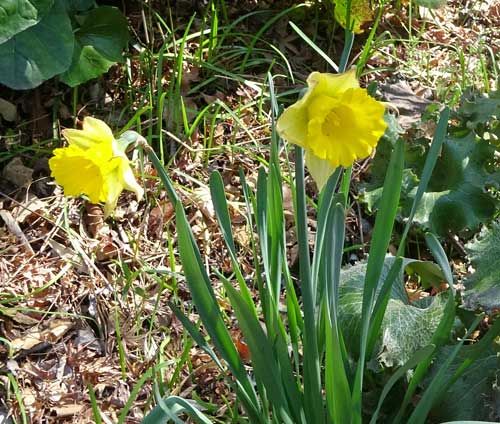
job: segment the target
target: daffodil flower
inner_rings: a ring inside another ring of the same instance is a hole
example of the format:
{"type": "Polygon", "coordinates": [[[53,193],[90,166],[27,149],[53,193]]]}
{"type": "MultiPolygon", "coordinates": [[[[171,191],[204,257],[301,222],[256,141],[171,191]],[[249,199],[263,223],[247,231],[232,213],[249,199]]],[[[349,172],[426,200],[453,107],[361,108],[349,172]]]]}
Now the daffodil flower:
{"type": "Polygon", "coordinates": [[[286,109],[277,121],[277,131],[282,138],[305,149],[305,162],[310,174],[316,182],[320,190],[338,166],[348,167],[356,160],[368,157],[387,127],[384,117],[384,105],[368,95],[366,89],[360,88],[354,70],[341,74],[335,74],[312,72],[307,80],[308,89],[302,98],[286,109]]]}
{"type": "Polygon", "coordinates": [[[62,130],[62,133],[69,145],[63,148],[58,148],[53,151],[54,156],[48,161],[51,172],[57,183],[63,187],[67,196],[78,196],[82,194],[86,195],[92,203],[104,202],[104,213],[107,218],[116,206],[120,193],[125,189],[135,192],[138,201],[143,197],[143,190],[136,180],[127,157],[124,151],[125,147],[120,145],[114,137],[111,130],[106,123],[96,118],[86,117],[83,122],[83,130],[71,129],[62,130]]]}

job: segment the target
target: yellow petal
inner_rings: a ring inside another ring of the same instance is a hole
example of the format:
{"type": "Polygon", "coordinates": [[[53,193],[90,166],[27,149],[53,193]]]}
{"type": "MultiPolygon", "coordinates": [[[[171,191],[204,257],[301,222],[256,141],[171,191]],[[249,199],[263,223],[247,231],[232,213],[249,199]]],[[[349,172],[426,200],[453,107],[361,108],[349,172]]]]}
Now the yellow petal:
{"type": "Polygon", "coordinates": [[[108,195],[105,201],[104,212],[105,217],[109,216],[111,212],[115,209],[121,192],[125,189],[135,192],[138,201],[142,200],[143,193],[143,189],[137,182],[134,176],[127,157],[123,153],[123,155],[113,158],[112,162],[113,164],[113,168],[106,178],[107,189],[108,195]]]}
{"type": "Polygon", "coordinates": [[[291,106],[284,111],[277,122],[276,129],[280,137],[291,143],[304,147],[307,135],[307,128],[308,124],[307,113],[304,106],[302,106],[297,103],[297,104],[291,106]]]}
{"type": "Polygon", "coordinates": [[[62,135],[64,136],[70,145],[76,145],[84,149],[89,148],[96,144],[107,144],[112,145],[114,138],[111,130],[106,123],[98,119],[90,117],[85,117],[83,123],[82,130],[74,129],[66,129],[62,131],[62,135]]]}
{"type": "Polygon", "coordinates": [[[356,77],[356,72],[354,68],[344,73],[338,74],[312,72],[307,80],[309,86],[314,88],[314,93],[335,97],[340,95],[349,89],[359,88],[359,83],[356,77]]]}
{"type": "Polygon", "coordinates": [[[385,110],[383,104],[370,97],[365,89],[360,88],[354,70],[341,74],[333,74],[313,72],[307,79],[308,88],[303,98],[285,110],[277,123],[277,130],[281,137],[304,148],[306,152],[306,163],[311,174],[321,189],[331,173],[340,165],[348,168],[355,160],[366,158],[370,154],[387,127],[383,117],[385,110]]]}
{"type": "Polygon", "coordinates": [[[356,160],[366,158],[371,152],[384,132],[387,125],[383,119],[384,111],[384,106],[379,102],[369,96],[364,89],[357,89],[349,89],[343,93],[336,104],[326,101],[319,97],[312,101],[309,106],[310,114],[319,117],[311,120],[308,127],[307,146],[311,151],[321,159],[329,159],[333,168],[341,165],[348,167],[356,160]],[[316,99],[320,101],[321,105],[327,105],[324,109],[316,105],[316,99]]]}
{"type": "Polygon", "coordinates": [[[137,182],[130,166],[127,166],[122,173],[124,186],[127,190],[132,191],[136,194],[137,200],[137,202],[141,200],[144,194],[144,190],[143,189],[137,182]]]}
{"type": "Polygon", "coordinates": [[[312,116],[309,110],[309,104],[315,99],[320,96],[324,99],[328,97],[335,101],[342,93],[351,88],[359,88],[359,84],[355,75],[355,69],[342,74],[334,74],[314,72],[310,74],[307,80],[308,88],[305,94],[294,104],[286,109],[278,119],[276,127],[278,134],[284,139],[291,143],[298,145],[302,147],[306,147],[307,129],[309,120],[312,116]]]}
{"type": "Polygon", "coordinates": [[[280,137],[291,143],[304,147],[306,139],[307,133],[308,117],[307,106],[314,90],[315,82],[313,82],[301,99],[286,109],[279,118],[276,124],[276,129],[280,137]]]}
{"type": "Polygon", "coordinates": [[[323,187],[326,183],[335,170],[336,169],[329,160],[321,159],[309,150],[306,150],[305,155],[305,163],[308,170],[311,176],[315,181],[319,191],[321,191],[323,187]]]}
{"type": "Polygon", "coordinates": [[[49,161],[49,166],[51,170],[51,175],[55,178],[56,182],[64,188],[65,195],[70,196],[78,196],[82,194],[87,195],[92,203],[97,203],[106,199],[108,194],[105,182],[105,177],[107,173],[107,169],[100,156],[91,151],[82,149],[75,145],[64,148],[54,149],[54,155],[49,161]]]}
{"type": "Polygon", "coordinates": [[[104,209],[104,217],[107,218],[116,207],[120,195],[124,187],[122,182],[118,175],[113,173],[108,176],[107,182],[107,186],[108,194],[105,200],[104,209]]]}

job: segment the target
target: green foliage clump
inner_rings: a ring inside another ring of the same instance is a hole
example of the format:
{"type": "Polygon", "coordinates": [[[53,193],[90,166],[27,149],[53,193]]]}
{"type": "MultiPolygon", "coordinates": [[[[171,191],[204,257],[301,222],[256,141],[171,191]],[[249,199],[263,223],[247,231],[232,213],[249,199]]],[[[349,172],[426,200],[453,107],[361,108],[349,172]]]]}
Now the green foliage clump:
{"type": "Polygon", "coordinates": [[[100,75],[108,70],[110,66],[122,59],[122,52],[128,42],[128,29],[126,19],[118,9],[108,6],[96,7],[94,0],[75,0],[71,1],[55,0],[0,0],[0,83],[14,89],[30,89],[55,76],[59,76],[62,81],[71,86],[75,86],[100,75]]]}
{"type": "Polygon", "coordinates": [[[500,221],[496,221],[490,228],[484,227],[478,237],[470,242],[466,246],[466,250],[475,270],[464,282],[465,287],[464,298],[464,306],[468,309],[474,310],[481,309],[491,313],[500,310],[500,221]]]}
{"type": "MultiPolygon", "coordinates": [[[[171,304],[171,308],[195,341],[225,373],[230,372],[228,383],[245,411],[248,422],[265,424],[280,423],[295,424],[385,422],[418,424],[426,421],[441,400],[448,397],[451,389],[466,378],[465,374],[476,360],[480,362],[500,332],[500,321],[496,321],[473,349],[463,349],[463,344],[480,322],[481,315],[468,324],[460,343],[452,342],[452,330],[457,318],[453,278],[446,255],[435,236],[427,233],[426,242],[437,263],[409,260],[402,256],[409,227],[428,184],[447,133],[449,109],[442,112],[425,164],[399,249],[395,257],[386,257],[399,202],[404,162],[403,142],[397,141],[390,153],[390,162],[384,179],[381,206],[375,223],[368,261],[347,269],[341,269],[345,235],[345,213],[349,175],[339,168],[330,178],[319,196],[313,254],[310,260],[304,179],[303,150],[295,147],[295,184],[291,184],[294,195],[296,231],[299,243],[300,293],[293,282],[287,261],[282,194],[283,178],[278,157],[281,142],[273,135],[269,170],[260,169],[255,193],[250,190],[241,171],[240,176],[247,211],[255,268],[254,277],[259,303],[255,301],[238,261],[222,176],[216,171],[210,177],[210,187],[214,209],[234,271],[232,278],[213,270],[223,285],[250,352],[251,374],[247,370],[229,333],[209,276],[201,257],[183,207],[163,166],[151,148],[146,149],[175,207],[180,260],[193,303],[211,343],[195,324],[191,323],[178,306],[171,304]],[[411,269],[432,284],[446,280],[449,290],[431,298],[409,302],[403,283],[403,274],[411,269]],[[450,349],[442,363],[435,362],[444,349],[450,349]],[[414,396],[420,396],[419,404],[411,406],[414,396]]],[[[197,423],[211,423],[209,417],[184,399],[168,395],[156,397],[158,404],[144,420],[145,424],[172,421],[179,422],[178,414],[188,414],[197,423]]]]}
{"type": "MultiPolygon", "coordinates": [[[[459,233],[465,230],[475,232],[481,224],[489,222],[497,213],[499,202],[495,193],[500,185],[500,174],[496,169],[495,162],[499,149],[497,132],[500,100],[496,91],[487,96],[464,97],[462,104],[454,117],[459,126],[452,127],[444,142],[434,171],[415,216],[415,223],[442,236],[452,233],[459,233]]],[[[403,185],[400,206],[400,217],[408,215],[420,181],[419,176],[423,169],[425,156],[429,148],[429,141],[426,137],[408,142],[405,154],[405,168],[403,174],[403,185]]],[[[371,180],[365,187],[363,199],[371,210],[378,208],[382,180],[387,164],[387,154],[397,137],[386,137],[380,143],[373,163],[371,180]]]]}

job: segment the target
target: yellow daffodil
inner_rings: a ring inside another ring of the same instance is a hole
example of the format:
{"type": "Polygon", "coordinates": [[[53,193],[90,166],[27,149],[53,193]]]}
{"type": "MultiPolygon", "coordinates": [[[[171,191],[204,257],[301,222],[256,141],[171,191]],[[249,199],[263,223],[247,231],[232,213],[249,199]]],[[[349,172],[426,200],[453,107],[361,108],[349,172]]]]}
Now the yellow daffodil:
{"type": "Polygon", "coordinates": [[[135,192],[139,201],[143,195],[143,190],[135,179],[128,159],[123,148],[115,139],[110,128],[103,121],[90,117],[86,117],[83,122],[83,130],[67,129],[61,132],[69,143],[67,147],[55,149],[49,163],[51,174],[59,185],[63,187],[66,195],[73,196],[86,195],[92,203],[105,202],[104,211],[106,218],[116,206],[120,193],[125,189],[135,192]]]}
{"type": "Polygon", "coordinates": [[[366,89],[360,88],[354,70],[341,74],[333,74],[313,72],[307,79],[308,89],[302,98],[283,112],[277,123],[278,134],[284,139],[305,149],[305,160],[307,168],[320,189],[338,166],[349,167],[355,160],[365,158],[370,155],[388,125],[384,120],[384,107],[382,103],[369,96],[366,89]]]}

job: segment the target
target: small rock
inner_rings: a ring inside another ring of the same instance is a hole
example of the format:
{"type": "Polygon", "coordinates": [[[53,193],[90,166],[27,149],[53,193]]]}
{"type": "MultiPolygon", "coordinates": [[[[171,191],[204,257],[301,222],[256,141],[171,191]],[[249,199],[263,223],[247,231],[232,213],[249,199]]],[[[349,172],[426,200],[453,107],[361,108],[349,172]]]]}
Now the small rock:
{"type": "Polygon", "coordinates": [[[5,167],[2,174],[4,178],[19,187],[26,187],[31,184],[33,175],[33,169],[25,166],[22,162],[21,158],[15,156],[5,167]]]}

